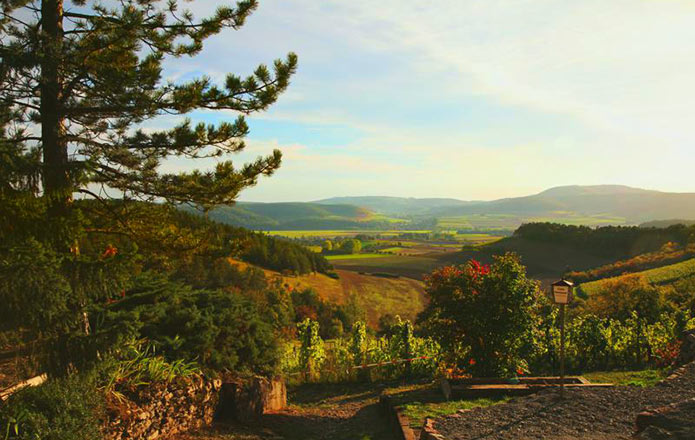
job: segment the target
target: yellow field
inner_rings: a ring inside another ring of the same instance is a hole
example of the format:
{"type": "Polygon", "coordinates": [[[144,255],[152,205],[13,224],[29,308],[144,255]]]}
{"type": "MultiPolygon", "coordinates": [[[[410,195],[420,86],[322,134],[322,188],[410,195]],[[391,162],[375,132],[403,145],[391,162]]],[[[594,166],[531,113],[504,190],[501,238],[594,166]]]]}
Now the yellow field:
{"type": "MultiPolygon", "coordinates": [[[[405,277],[397,278],[387,278],[361,274],[352,271],[336,270],[341,279],[335,279],[322,274],[315,273],[301,276],[283,276],[277,272],[262,269],[269,280],[280,279],[288,287],[293,289],[314,288],[323,299],[338,304],[345,304],[352,297],[366,312],[368,325],[376,329],[380,317],[385,314],[399,315],[403,318],[414,321],[417,314],[425,308],[424,284],[420,281],[405,277]]],[[[238,260],[228,259],[231,263],[243,268],[248,267],[249,264],[238,260]]]]}

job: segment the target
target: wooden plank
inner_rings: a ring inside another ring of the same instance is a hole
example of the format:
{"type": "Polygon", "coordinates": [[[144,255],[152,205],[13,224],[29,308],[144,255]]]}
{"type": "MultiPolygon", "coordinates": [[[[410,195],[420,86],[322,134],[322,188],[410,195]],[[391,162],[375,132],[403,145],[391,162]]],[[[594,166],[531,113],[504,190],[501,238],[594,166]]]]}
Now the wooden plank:
{"type": "Polygon", "coordinates": [[[15,385],[0,391],[0,400],[3,401],[19,390],[29,386],[37,386],[43,383],[47,380],[46,374],[42,374],[21,382],[15,385]]]}

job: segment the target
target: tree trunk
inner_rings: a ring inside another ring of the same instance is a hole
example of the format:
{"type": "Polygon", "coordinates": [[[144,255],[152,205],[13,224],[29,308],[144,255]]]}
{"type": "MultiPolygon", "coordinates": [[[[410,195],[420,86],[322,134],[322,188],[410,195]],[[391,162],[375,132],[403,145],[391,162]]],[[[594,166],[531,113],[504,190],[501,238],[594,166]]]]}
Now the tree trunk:
{"type": "Polygon", "coordinates": [[[43,179],[44,193],[47,197],[49,204],[49,216],[64,213],[73,196],[70,183],[67,144],[64,135],[64,120],[61,102],[63,89],[61,74],[63,35],[63,0],[43,0],[41,6],[42,39],[41,82],[40,88],[41,98],[40,106],[41,120],[41,134],[43,154],[43,179]]]}

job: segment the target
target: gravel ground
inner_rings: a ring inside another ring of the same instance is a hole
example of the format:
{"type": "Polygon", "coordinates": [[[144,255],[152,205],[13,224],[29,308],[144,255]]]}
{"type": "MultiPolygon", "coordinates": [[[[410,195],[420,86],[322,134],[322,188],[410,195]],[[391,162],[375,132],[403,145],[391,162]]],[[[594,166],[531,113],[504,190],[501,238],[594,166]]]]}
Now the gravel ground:
{"type": "Polygon", "coordinates": [[[636,415],[645,408],[658,407],[689,398],[695,397],[695,362],[685,367],[685,374],[652,387],[623,386],[611,388],[581,389],[566,389],[566,400],[560,400],[558,390],[545,390],[531,396],[516,399],[506,404],[475,409],[435,420],[435,427],[447,440],[494,439],[546,439],[563,440],[586,439],[592,440],[615,439],[630,439],[634,435],[636,415]]]}

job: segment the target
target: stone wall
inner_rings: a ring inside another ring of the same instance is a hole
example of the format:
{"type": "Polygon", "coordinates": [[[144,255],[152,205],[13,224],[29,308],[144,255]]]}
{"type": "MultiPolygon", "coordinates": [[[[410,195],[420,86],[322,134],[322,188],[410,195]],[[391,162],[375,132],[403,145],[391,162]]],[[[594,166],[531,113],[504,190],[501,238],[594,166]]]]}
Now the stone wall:
{"type": "Polygon", "coordinates": [[[242,423],[256,423],[264,413],[280,410],[286,407],[286,389],[285,382],[279,379],[270,380],[262,377],[256,377],[252,379],[227,381],[222,385],[218,413],[219,418],[225,420],[232,420],[242,423]]]}
{"type": "Polygon", "coordinates": [[[154,440],[208,425],[212,422],[217,406],[221,381],[207,379],[200,376],[167,384],[163,383],[140,387],[130,392],[123,392],[123,397],[118,398],[114,396],[109,398],[110,402],[104,430],[106,440],[154,440]]]}

